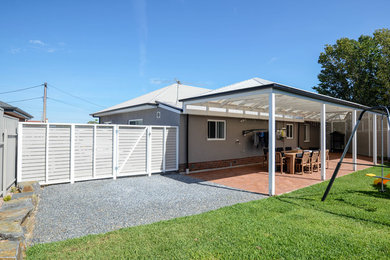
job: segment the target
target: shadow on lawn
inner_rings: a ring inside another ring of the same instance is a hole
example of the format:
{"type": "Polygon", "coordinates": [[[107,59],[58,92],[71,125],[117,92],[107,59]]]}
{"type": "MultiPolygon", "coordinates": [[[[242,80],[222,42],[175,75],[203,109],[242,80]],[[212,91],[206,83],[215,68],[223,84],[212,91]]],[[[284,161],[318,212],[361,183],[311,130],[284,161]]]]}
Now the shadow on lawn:
{"type": "Polygon", "coordinates": [[[268,196],[268,194],[258,193],[235,188],[226,186],[219,184],[199,179],[184,175],[178,174],[163,174],[165,175],[161,175],[161,176],[172,179],[178,181],[188,184],[195,184],[203,186],[217,188],[227,190],[253,194],[265,196],[269,197],[268,196]]]}
{"type": "MultiPolygon", "coordinates": [[[[290,204],[299,207],[313,210],[329,214],[340,217],[372,223],[385,226],[390,227],[390,223],[386,223],[378,221],[372,219],[368,219],[360,217],[339,212],[333,211],[325,207],[331,206],[330,204],[326,204],[326,202],[321,202],[320,198],[321,198],[322,194],[318,194],[318,196],[312,196],[314,195],[306,196],[286,196],[274,197],[281,202],[290,204]]],[[[343,199],[338,198],[333,201],[335,201],[347,204],[352,207],[358,208],[370,212],[374,212],[373,207],[368,207],[364,208],[364,205],[353,203],[348,202],[343,199]]],[[[339,196],[343,194],[349,194],[352,192],[360,192],[358,191],[346,191],[338,193],[333,193],[333,196],[339,196]]]]}

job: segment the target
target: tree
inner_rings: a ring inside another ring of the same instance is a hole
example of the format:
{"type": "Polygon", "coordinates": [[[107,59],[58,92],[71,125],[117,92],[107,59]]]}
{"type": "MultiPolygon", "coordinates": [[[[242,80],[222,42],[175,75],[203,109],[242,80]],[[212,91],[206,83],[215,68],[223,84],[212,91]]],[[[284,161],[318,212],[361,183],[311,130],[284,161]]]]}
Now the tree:
{"type": "Polygon", "coordinates": [[[98,119],[93,119],[95,120],[91,120],[86,123],[88,124],[99,124],[98,119]]]}
{"type": "Polygon", "coordinates": [[[347,38],[342,38],[336,41],[335,45],[326,45],[324,51],[320,55],[318,61],[322,68],[318,78],[320,82],[317,86],[313,87],[318,93],[327,95],[346,100],[363,104],[368,106],[383,105],[390,106],[390,29],[381,29],[375,31],[372,37],[363,35],[356,40],[347,38]]]}

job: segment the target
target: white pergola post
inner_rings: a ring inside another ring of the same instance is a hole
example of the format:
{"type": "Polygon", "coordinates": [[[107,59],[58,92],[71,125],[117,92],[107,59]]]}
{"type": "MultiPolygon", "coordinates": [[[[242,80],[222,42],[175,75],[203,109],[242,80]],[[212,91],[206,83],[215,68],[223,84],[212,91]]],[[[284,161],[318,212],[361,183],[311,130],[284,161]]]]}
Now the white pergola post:
{"type": "Polygon", "coordinates": [[[377,162],[377,115],[375,114],[373,114],[373,146],[373,162],[376,166],[377,162]]]}
{"type": "Polygon", "coordinates": [[[321,147],[321,159],[320,157],[321,163],[321,180],[325,180],[326,178],[326,104],[322,103],[321,106],[320,123],[320,127],[321,147]]]}
{"type": "Polygon", "coordinates": [[[390,159],[390,129],[389,125],[387,121],[387,117],[384,117],[384,123],[386,127],[387,131],[387,144],[386,142],[387,150],[387,158],[390,159]]]}
{"type": "MultiPolygon", "coordinates": [[[[353,171],[356,171],[357,169],[357,164],[356,166],[357,160],[357,134],[358,130],[357,129],[353,137],[352,144],[352,155],[353,171]]],[[[356,124],[357,111],[355,110],[353,110],[352,113],[352,128],[353,130],[356,124]]]]}
{"type": "Polygon", "coordinates": [[[275,131],[276,133],[275,124],[275,93],[269,93],[269,142],[268,146],[269,150],[268,155],[268,161],[269,183],[269,195],[271,196],[275,195],[275,131]]]}

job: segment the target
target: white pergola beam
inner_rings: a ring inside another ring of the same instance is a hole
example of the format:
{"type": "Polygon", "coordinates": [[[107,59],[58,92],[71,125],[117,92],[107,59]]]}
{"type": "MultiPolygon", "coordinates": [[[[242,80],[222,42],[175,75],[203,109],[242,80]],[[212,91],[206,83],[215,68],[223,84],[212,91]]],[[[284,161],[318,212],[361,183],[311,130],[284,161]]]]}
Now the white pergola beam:
{"type": "Polygon", "coordinates": [[[321,163],[321,180],[323,180],[323,182],[326,178],[326,104],[324,103],[321,104],[320,124],[320,128],[321,148],[321,159],[320,157],[321,163]]]}
{"type": "Polygon", "coordinates": [[[275,94],[271,92],[270,94],[269,92],[269,142],[268,147],[269,149],[268,156],[269,188],[269,195],[271,196],[275,195],[275,141],[276,137],[275,120],[275,94]]]}
{"type": "MultiPolygon", "coordinates": [[[[357,134],[358,132],[357,129],[353,137],[352,144],[352,155],[353,171],[356,171],[357,169],[357,164],[356,166],[357,160],[357,134]]],[[[352,130],[355,126],[357,121],[357,112],[358,111],[354,110],[352,112],[352,130]]]]}

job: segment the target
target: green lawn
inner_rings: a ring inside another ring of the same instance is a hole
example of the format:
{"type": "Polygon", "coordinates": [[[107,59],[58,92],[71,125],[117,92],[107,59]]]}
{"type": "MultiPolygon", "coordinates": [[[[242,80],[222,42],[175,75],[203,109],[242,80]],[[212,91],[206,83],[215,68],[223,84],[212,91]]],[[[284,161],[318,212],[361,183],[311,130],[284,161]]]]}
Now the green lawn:
{"type": "Polygon", "coordinates": [[[148,225],[128,228],[100,235],[90,235],[85,237],[59,242],[33,246],[26,251],[29,259],[51,259],[55,258],[68,259],[93,258],[105,259],[120,258],[186,259],[191,258],[200,259],[260,259],[316,259],[320,258],[347,259],[355,258],[366,259],[390,258],[390,192],[381,193],[372,185],[374,178],[364,177],[367,172],[380,173],[380,168],[357,172],[337,179],[326,202],[319,201],[328,182],[322,183],[284,195],[223,208],[218,210],[194,216],[179,218],[148,225]]]}

